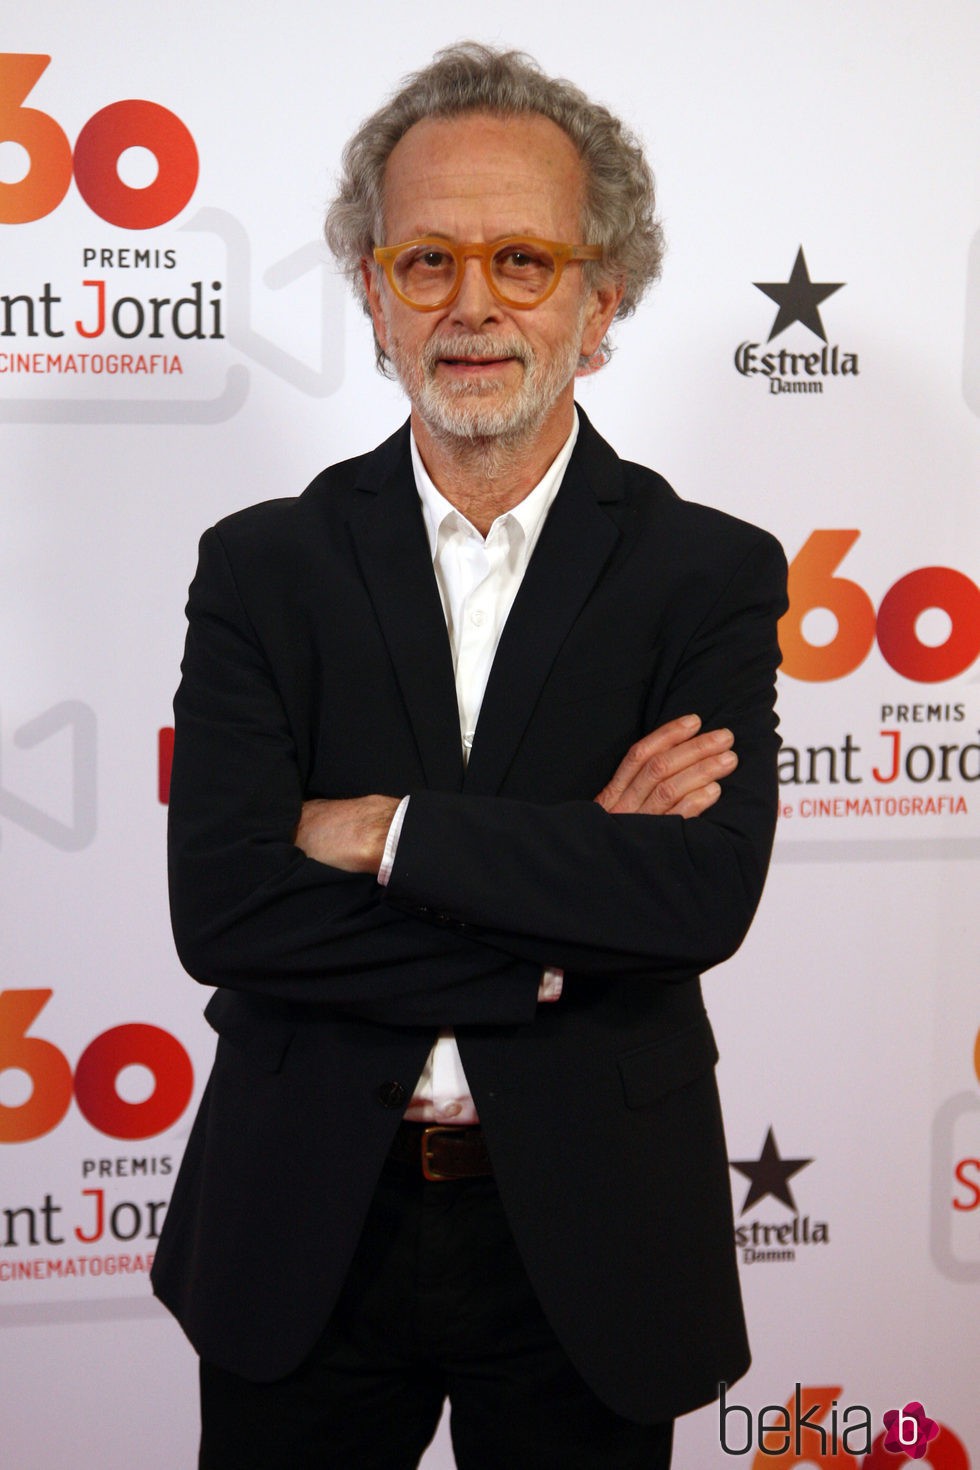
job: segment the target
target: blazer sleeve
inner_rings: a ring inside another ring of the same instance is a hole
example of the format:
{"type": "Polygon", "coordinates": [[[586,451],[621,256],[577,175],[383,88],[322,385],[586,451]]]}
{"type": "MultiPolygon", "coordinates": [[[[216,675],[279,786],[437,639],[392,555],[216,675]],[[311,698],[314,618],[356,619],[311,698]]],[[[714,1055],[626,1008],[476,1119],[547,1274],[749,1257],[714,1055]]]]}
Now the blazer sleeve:
{"type": "Polygon", "coordinates": [[[422,792],[412,794],[387,890],[388,899],[426,918],[438,917],[522,957],[592,976],[656,972],[664,978],[683,978],[728,958],[742,942],[760,897],[771,850],[777,811],[775,673],[779,660],[776,625],[786,606],[786,562],[777,541],[762,532],[681,650],[665,691],[646,710],[647,729],[687,712],[699,713],[706,729],[727,725],[734,733],[739,765],[723,782],[720,801],[697,819],[608,814],[592,800],[545,805],[491,797],[422,792]]]}
{"type": "Polygon", "coordinates": [[[169,809],[168,859],[172,923],[178,954],[189,974],[203,983],[327,1007],[366,1019],[400,1025],[514,1024],[534,1018],[539,971],[537,964],[390,906],[373,877],[342,872],[309,859],[292,843],[304,797],[295,740],[272,666],[243,606],[218,530],[202,537],[198,570],[188,596],[188,630],[180,685],[175,698],[175,738],[169,809]]]}

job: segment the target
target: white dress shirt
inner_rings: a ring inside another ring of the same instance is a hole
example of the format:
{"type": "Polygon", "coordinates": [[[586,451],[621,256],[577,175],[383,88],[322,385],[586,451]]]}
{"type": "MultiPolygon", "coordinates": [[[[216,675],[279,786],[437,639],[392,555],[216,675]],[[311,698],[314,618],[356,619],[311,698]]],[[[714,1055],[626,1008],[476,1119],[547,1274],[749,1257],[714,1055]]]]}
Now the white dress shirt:
{"type": "MultiPolygon", "coordinates": [[[[512,509],[494,520],[485,538],[437,489],[423,465],[413,434],[411,442],[412,463],[452,650],[464,761],[468,759],[475,738],[481,706],[500,637],[548,513],[561,484],[579,431],[576,412],[572,432],[540,482],[512,509]]],[[[464,1125],[479,1121],[452,1030],[442,1030],[426,1061],[405,1117],[412,1121],[464,1125]]],[[[390,827],[378,881],[388,883],[408,802],[407,796],[400,804],[390,827]]],[[[556,1001],[561,995],[562,971],[546,969],[539,985],[538,1002],[556,1001]]]]}

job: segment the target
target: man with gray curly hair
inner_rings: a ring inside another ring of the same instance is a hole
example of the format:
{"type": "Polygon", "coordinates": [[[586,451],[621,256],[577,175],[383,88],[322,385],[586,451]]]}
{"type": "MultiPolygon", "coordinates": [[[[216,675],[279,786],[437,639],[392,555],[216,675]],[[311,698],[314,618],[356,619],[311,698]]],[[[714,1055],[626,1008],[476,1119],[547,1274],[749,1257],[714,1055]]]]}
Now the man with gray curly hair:
{"type": "Polygon", "coordinates": [[[399,380],[412,406],[408,424],[372,453],[324,471],[299,499],[265,502],[207,531],[189,601],[170,800],[171,905],[179,955],[192,976],[218,988],[206,1011],[220,1042],[157,1253],[153,1282],[202,1355],[202,1470],[405,1470],[418,1464],[448,1398],[459,1470],[667,1470],[674,1417],[710,1400],[748,1366],[711,1037],[698,974],[738,948],[762,891],[776,815],[774,684],[777,620],[785,608],[785,559],[769,535],[681,499],[654,472],[620,460],[574,404],[574,380],[608,361],[610,324],[630,314],[661,268],[652,176],[637,142],[611,113],[522,54],[466,43],[443,51],[365,122],[348,145],[326,236],[372,321],[379,366],[399,380]]]}
{"type": "MultiPolygon", "coordinates": [[[[514,52],[501,53],[472,43],[448,49],[430,67],[412,76],[384,107],[367,119],[343,151],[344,169],[337,195],[326,214],[325,237],[367,313],[371,310],[361,264],[385,235],[385,174],[392,151],[410,128],[426,119],[486,114],[547,118],[564,132],[574,145],[582,167],[580,233],[602,249],[600,256],[583,267],[583,276],[590,286],[602,279],[619,281],[623,292],[614,315],[617,320],[632,315],[647,289],[660,275],[664,244],[662,229],[655,216],[654,179],[640,146],[615,116],[568,81],[546,77],[527,56],[514,52]]],[[[385,354],[379,346],[379,365],[385,365],[385,354]]]]}

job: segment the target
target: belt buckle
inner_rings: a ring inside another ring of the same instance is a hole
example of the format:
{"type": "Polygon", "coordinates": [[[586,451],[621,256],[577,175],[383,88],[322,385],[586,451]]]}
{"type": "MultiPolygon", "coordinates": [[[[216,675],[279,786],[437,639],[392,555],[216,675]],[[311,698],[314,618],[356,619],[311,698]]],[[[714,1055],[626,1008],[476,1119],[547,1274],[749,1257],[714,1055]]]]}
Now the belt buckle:
{"type": "Polygon", "coordinates": [[[458,1126],[430,1125],[424,1128],[421,1138],[421,1164],[423,1176],[427,1181],[436,1182],[451,1181],[458,1176],[440,1173],[432,1168],[430,1159],[429,1140],[435,1134],[458,1133],[458,1126]]]}

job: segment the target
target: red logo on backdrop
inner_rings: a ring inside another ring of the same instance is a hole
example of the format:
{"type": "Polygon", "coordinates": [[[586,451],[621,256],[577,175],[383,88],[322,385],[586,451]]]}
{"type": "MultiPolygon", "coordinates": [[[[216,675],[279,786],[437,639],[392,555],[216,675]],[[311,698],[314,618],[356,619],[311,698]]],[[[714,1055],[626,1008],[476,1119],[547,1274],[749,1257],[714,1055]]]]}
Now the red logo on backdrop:
{"type": "Polygon", "coordinates": [[[170,787],[174,745],[174,727],[161,727],[158,732],[158,799],[161,804],[168,804],[170,787]]]}
{"type": "MultiPolygon", "coordinates": [[[[970,1212],[980,1209],[980,1157],[964,1157],[957,1162],[954,1168],[954,1175],[958,1186],[963,1188],[952,1197],[952,1208],[959,1212],[970,1212]]],[[[980,1030],[978,1030],[974,1047],[974,1068],[980,1082],[980,1030]]]]}
{"type": "Polygon", "coordinates": [[[887,591],[876,613],[869,595],[855,582],[834,573],[861,534],[858,530],[814,530],[792,562],[789,571],[789,609],[779,626],[783,673],[800,680],[818,682],[839,679],[851,673],[864,661],[876,640],[883,658],[900,676],[926,683],[951,679],[967,671],[980,653],[980,589],[963,573],[948,567],[925,567],[905,574],[887,591]],[[952,626],[946,640],[935,647],[924,643],[917,633],[917,621],[922,613],[937,608],[946,613],[952,626]],[[808,641],[803,632],[803,619],[814,609],[828,609],[836,618],[837,630],[830,642],[820,645],[808,641]]]}
{"type": "MultiPolygon", "coordinates": [[[[980,1169],[980,1095],[971,1089],[958,1092],[945,1100],[936,1113],[932,1133],[932,1161],[931,1252],[936,1266],[951,1281],[975,1284],[980,1281],[980,1169]]],[[[980,1082],[980,1034],[978,1030],[974,1043],[972,1060],[976,1076],[980,1082]]]]}
{"type": "Polygon", "coordinates": [[[20,1105],[0,1104],[0,1144],[30,1141],[50,1132],[62,1121],[74,1096],[81,1113],[92,1126],[108,1136],[123,1139],[144,1139],[163,1132],[178,1120],[189,1103],[193,1088],[193,1068],[186,1050],[172,1034],[156,1026],[140,1023],[121,1024],[99,1034],[84,1048],[73,1071],[67,1056],[52,1042],[27,1033],[54,992],[46,989],[0,991],[0,1074],[8,1068],[26,1073],[32,1084],[31,1095],[20,1105]],[[119,1095],[116,1084],[121,1070],[136,1064],[148,1069],[154,1078],[154,1091],[142,1102],[129,1102],[119,1095]]]}
{"type": "MultiPolygon", "coordinates": [[[[958,1186],[962,1186],[962,1193],[958,1190],[952,1199],[952,1208],[959,1212],[969,1212],[980,1209],[980,1157],[964,1157],[955,1164],[954,1175],[958,1186]]],[[[980,1030],[978,1030],[974,1046],[974,1068],[980,1082],[980,1030]]]]}
{"type": "Polygon", "coordinates": [[[16,183],[0,183],[0,223],[20,224],[46,217],[63,201],[73,176],[80,194],[92,211],[106,222],[129,230],[145,230],[165,224],[186,207],[198,181],[199,163],[195,141],[183,121],[163,105],[140,98],[113,102],[95,113],[81,129],[73,149],[59,122],[46,113],[24,103],[52,59],[46,55],[0,53],[0,141],[17,143],[28,155],[28,172],[16,183]],[[157,161],[157,176],[147,187],[133,188],[120,179],[117,165],[122,154],[133,146],[149,150],[157,161]]]}

